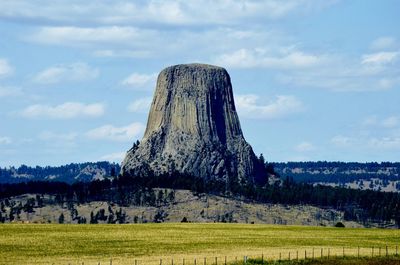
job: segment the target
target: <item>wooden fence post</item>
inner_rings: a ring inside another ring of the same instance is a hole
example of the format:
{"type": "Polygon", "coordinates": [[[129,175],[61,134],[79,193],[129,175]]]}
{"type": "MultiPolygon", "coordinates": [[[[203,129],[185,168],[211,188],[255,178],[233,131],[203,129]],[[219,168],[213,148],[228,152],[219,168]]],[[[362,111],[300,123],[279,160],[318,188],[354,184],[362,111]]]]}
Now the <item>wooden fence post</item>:
{"type": "Polygon", "coordinates": [[[171,265],[174,265],[174,261],[172,257],[171,261],[171,265]]]}
{"type": "Polygon", "coordinates": [[[374,257],[374,247],[372,247],[372,255],[370,256],[374,257]]]}
{"type": "Polygon", "coordinates": [[[305,259],[307,259],[307,250],[305,250],[305,259]]]}
{"type": "Polygon", "coordinates": [[[112,257],[110,260],[110,265],[112,265],[112,257]]]}
{"type": "Polygon", "coordinates": [[[343,247],[343,259],[345,256],[345,247],[343,247]]]}
{"type": "Polygon", "coordinates": [[[225,256],[224,265],[227,265],[227,256],[225,256]]]}
{"type": "Polygon", "coordinates": [[[289,262],[291,259],[291,255],[289,254],[291,254],[289,250],[288,258],[289,262]]]}
{"type": "Polygon", "coordinates": [[[386,244],[386,256],[388,256],[388,246],[386,244]]]}
{"type": "Polygon", "coordinates": [[[330,256],[330,248],[328,248],[328,256],[327,256],[329,260],[330,256]]]}
{"type": "Polygon", "coordinates": [[[194,261],[194,265],[197,265],[197,261],[195,257],[194,261]]]}
{"type": "MultiPolygon", "coordinates": [[[[262,257],[262,261],[261,264],[263,265],[264,263],[264,256],[262,252],[262,256],[261,259],[262,257]]],[[[226,265],[226,263],[224,264],[226,265]]]]}
{"type": "Polygon", "coordinates": [[[217,257],[215,257],[215,265],[218,265],[217,257]]]}
{"type": "Polygon", "coordinates": [[[281,262],[281,251],[279,254],[279,262],[281,262]]]}
{"type": "Polygon", "coordinates": [[[206,265],[206,257],[204,257],[204,265],[206,265]]]}
{"type": "Polygon", "coordinates": [[[296,252],[296,260],[298,260],[298,249],[296,252]]]}
{"type": "Polygon", "coordinates": [[[312,248],[312,259],[314,259],[314,248],[312,248]]]}
{"type": "Polygon", "coordinates": [[[360,247],[358,245],[357,254],[358,258],[360,258],[360,247]]]}
{"type": "Polygon", "coordinates": [[[398,246],[396,244],[396,256],[398,256],[398,246]]]}
{"type": "Polygon", "coordinates": [[[321,257],[322,259],[323,255],[323,248],[321,248],[320,258],[321,257]]]}
{"type": "Polygon", "coordinates": [[[379,256],[381,256],[381,247],[379,247],[379,256]]]}

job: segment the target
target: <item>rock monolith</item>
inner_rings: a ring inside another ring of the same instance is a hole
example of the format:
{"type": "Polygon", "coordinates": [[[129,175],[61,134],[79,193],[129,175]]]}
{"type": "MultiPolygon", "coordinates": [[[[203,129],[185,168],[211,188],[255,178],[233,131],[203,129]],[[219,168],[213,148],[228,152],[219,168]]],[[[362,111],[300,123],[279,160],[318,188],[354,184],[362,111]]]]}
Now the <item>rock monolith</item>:
{"type": "Polygon", "coordinates": [[[149,113],[147,125],[143,138],[138,146],[129,150],[122,164],[121,173],[141,175],[142,171],[149,168],[156,174],[178,172],[206,179],[215,179],[227,181],[233,179],[241,183],[247,183],[257,181],[260,177],[260,164],[251,147],[244,139],[235,106],[230,76],[224,68],[202,64],[184,64],[168,67],[161,71],[158,77],[154,96],[149,113]]]}

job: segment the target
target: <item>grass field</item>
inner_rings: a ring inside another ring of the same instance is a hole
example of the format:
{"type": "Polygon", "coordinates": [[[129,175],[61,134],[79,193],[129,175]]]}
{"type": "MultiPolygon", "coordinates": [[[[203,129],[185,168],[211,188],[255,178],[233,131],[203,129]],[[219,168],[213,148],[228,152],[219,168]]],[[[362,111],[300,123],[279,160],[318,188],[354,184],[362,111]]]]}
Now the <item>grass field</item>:
{"type": "Polygon", "coordinates": [[[283,259],[288,257],[289,251],[294,259],[298,252],[299,258],[304,258],[305,250],[310,258],[314,247],[314,257],[319,257],[321,253],[321,247],[325,257],[329,251],[331,257],[336,255],[341,256],[345,246],[345,255],[356,255],[359,246],[361,255],[371,255],[374,246],[374,255],[378,255],[381,247],[381,255],[386,255],[386,246],[389,246],[389,254],[394,254],[396,245],[400,243],[400,230],[331,228],[317,227],[233,224],[173,224],[104,225],[48,225],[26,224],[10,224],[0,225],[0,264],[83,264],[110,264],[110,258],[116,264],[135,264],[135,258],[138,265],[157,264],[163,259],[163,265],[170,265],[174,258],[174,265],[182,264],[185,258],[185,265],[193,264],[196,257],[197,265],[203,265],[205,256],[209,265],[215,264],[215,258],[222,265],[226,255],[229,263],[234,261],[236,256],[240,261],[246,255],[252,258],[263,254],[266,259],[276,259],[281,255],[283,259]]]}

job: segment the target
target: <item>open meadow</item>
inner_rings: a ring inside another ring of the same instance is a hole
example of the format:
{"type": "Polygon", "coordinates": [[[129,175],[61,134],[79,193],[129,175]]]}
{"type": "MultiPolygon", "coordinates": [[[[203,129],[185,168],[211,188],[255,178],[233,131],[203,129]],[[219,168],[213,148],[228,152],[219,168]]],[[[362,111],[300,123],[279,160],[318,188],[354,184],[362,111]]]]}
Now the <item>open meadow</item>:
{"type": "Polygon", "coordinates": [[[290,251],[291,258],[303,258],[307,250],[307,257],[311,258],[314,252],[315,257],[323,256],[341,256],[345,246],[345,255],[352,255],[370,255],[374,250],[374,255],[385,255],[387,245],[389,254],[394,254],[396,250],[396,245],[400,243],[400,230],[378,229],[360,229],[296,226],[287,226],[244,224],[204,224],[192,223],[184,224],[143,224],[121,225],[79,225],[11,224],[0,225],[0,264],[111,264],[131,264],[142,265],[149,264],[160,264],[160,258],[163,265],[171,264],[173,259],[175,265],[182,264],[185,258],[185,265],[192,264],[196,261],[198,265],[203,265],[206,256],[206,264],[224,264],[226,255],[228,262],[234,262],[236,257],[241,261],[245,255],[251,258],[259,257],[263,254],[265,259],[278,259],[280,254],[283,259],[287,259],[290,251]]]}

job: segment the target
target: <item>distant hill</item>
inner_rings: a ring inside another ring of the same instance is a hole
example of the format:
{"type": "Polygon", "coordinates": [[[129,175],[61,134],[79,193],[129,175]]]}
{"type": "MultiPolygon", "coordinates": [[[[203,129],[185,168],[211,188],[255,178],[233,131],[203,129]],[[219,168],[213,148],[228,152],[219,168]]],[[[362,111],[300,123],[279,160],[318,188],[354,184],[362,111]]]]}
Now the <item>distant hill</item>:
{"type": "Polygon", "coordinates": [[[298,162],[274,163],[274,168],[276,172],[284,178],[288,176],[292,178],[296,182],[302,182],[334,186],[339,186],[356,189],[368,189],[384,191],[400,191],[400,162],[384,162],[380,163],[374,162],[367,163],[345,162],[332,162],[320,161],[318,162],[298,162]]]}
{"type": "Polygon", "coordinates": [[[29,181],[57,181],[69,183],[80,182],[78,181],[87,182],[94,180],[101,180],[107,177],[112,177],[118,175],[120,168],[119,164],[103,161],[101,162],[71,163],[71,164],[61,166],[31,167],[23,165],[17,168],[13,167],[5,168],[0,168],[0,183],[19,183],[29,181]]]}
{"type": "MultiPolygon", "coordinates": [[[[393,163],[389,162],[376,163],[376,162],[365,163],[347,162],[332,162],[321,161],[317,162],[297,162],[275,163],[267,164],[274,167],[275,172],[279,174],[283,180],[290,176],[296,183],[304,183],[319,184],[333,186],[338,186],[356,189],[368,189],[384,191],[391,191],[400,192],[400,162],[393,163]]],[[[117,175],[120,171],[120,164],[103,161],[104,162],[73,163],[61,166],[31,167],[24,165],[18,167],[0,168],[0,183],[16,183],[41,180],[58,181],[72,183],[80,181],[86,182],[98,179],[99,180],[117,175]]]]}

